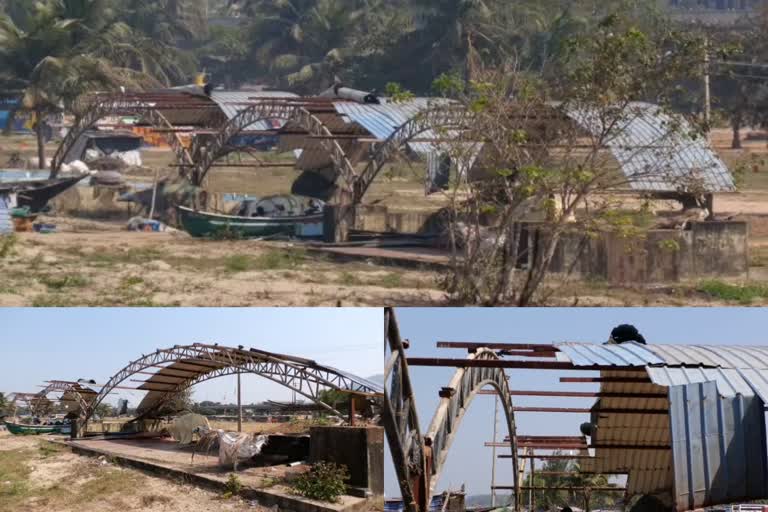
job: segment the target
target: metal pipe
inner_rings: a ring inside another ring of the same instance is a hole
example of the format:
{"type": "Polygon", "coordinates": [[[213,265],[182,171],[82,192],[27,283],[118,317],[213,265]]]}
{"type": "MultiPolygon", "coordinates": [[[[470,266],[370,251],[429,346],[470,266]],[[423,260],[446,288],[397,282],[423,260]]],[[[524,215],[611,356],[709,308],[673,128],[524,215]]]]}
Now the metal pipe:
{"type": "MultiPolygon", "coordinates": [[[[653,393],[629,393],[607,392],[583,392],[561,391],[518,390],[510,390],[509,394],[512,396],[530,396],[553,397],[597,398],[667,398],[667,394],[653,393]]],[[[477,394],[497,394],[492,390],[481,390],[477,394]]]]}
{"type": "Polygon", "coordinates": [[[242,432],[242,415],[243,413],[241,397],[241,372],[237,371],[237,395],[238,417],[238,432],[242,432]]]}

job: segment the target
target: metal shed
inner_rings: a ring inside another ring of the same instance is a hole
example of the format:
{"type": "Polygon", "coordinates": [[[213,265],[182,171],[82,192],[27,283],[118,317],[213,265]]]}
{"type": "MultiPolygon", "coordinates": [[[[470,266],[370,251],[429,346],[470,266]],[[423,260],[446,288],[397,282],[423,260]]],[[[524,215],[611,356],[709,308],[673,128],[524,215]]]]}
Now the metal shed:
{"type": "Polygon", "coordinates": [[[592,458],[583,463],[583,470],[599,472],[627,471],[627,494],[654,494],[671,500],[676,510],[687,510],[742,500],[762,499],[768,496],[768,453],[766,449],[766,401],[768,397],[768,349],[761,347],[685,345],[643,345],[633,342],[616,345],[557,343],[557,359],[581,367],[617,367],[616,371],[602,369],[600,377],[621,378],[638,375],[638,371],[621,371],[633,367],[643,370],[649,381],[630,383],[602,382],[600,393],[643,394],[648,398],[600,398],[592,408],[592,422],[597,426],[591,442],[598,445],[592,458]],[[613,450],[605,445],[622,446],[613,450]]]}

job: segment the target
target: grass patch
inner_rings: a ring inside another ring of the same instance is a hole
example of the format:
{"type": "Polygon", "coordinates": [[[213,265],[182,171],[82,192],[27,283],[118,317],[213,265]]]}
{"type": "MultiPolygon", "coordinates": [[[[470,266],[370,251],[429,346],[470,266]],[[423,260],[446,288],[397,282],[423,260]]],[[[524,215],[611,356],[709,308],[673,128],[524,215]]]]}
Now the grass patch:
{"type": "Polygon", "coordinates": [[[26,498],[29,492],[29,476],[31,472],[27,462],[34,454],[28,450],[9,450],[7,451],[0,451],[0,502],[4,510],[12,510],[14,505],[18,504],[26,498]]]}
{"type": "Polygon", "coordinates": [[[737,302],[744,304],[749,304],[756,299],[768,298],[768,286],[760,284],[733,285],[716,280],[711,280],[699,283],[698,290],[710,296],[721,300],[737,302]]]}
{"type": "Polygon", "coordinates": [[[349,272],[345,271],[339,276],[338,283],[345,286],[355,286],[363,284],[361,280],[355,275],[349,272]]]}
{"type": "Polygon", "coordinates": [[[11,255],[18,241],[18,237],[13,232],[12,234],[0,236],[0,259],[3,259],[11,255]]]}
{"type": "Polygon", "coordinates": [[[67,294],[47,294],[36,296],[32,301],[32,307],[70,307],[80,305],[75,301],[73,301],[67,294]]]}
{"type": "Polygon", "coordinates": [[[84,287],[88,284],[88,280],[83,276],[79,274],[66,274],[62,275],[42,275],[38,277],[39,281],[43,284],[47,286],[49,290],[56,291],[60,291],[66,288],[80,288],[84,287]]]}
{"type": "Polygon", "coordinates": [[[240,254],[236,254],[228,257],[224,260],[224,265],[227,271],[232,272],[241,272],[249,270],[252,266],[253,262],[251,257],[247,255],[240,254]]]}
{"type": "Polygon", "coordinates": [[[73,254],[78,255],[87,262],[98,267],[109,267],[116,266],[120,264],[131,264],[142,265],[154,260],[162,259],[164,255],[162,252],[154,248],[147,247],[145,248],[134,248],[124,251],[95,251],[89,254],[84,254],[77,249],[73,249],[73,254]]]}
{"type": "Polygon", "coordinates": [[[121,279],[120,286],[122,288],[129,288],[134,286],[139,285],[144,283],[144,279],[138,276],[126,276],[121,279]]]}
{"type": "Polygon", "coordinates": [[[396,273],[389,273],[384,275],[377,284],[380,286],[387,288],[397,288],[402,286],[402,278],[400,274],[396,273]]]}
{"type": "Polygon", "coordinates": [[[293,491],[300,495],[311,499],[333,503],[338,502],[340,497],[346,492],[346,487],[345,483],[349,478],[349,474],[346,466],[323,462],[319,462],[312,465],[311,469],[306,473],[301,474],[296,480],[293,491]]]}
{"type": "Polygon", "coordinates": [[[38,448],[38,452],[43,459],[49,458],[50,456],[58,454],[63,452],[63,447],[42,440],[38,448]]]}
{"type": "Polygon", "coordinates": [[[236,254],[224,258],[223,263],[226,271],[234,273],[254,270],[258,271],[273,270],[288,270],[297,268],[304,261],[305,255],[302,251],[271,250],[257,256],[252,256],[244,254],[236,254]]]}
{"type": "Polygon", "coordinates": [[[173,499],[167,496],[159,495],[144,495],[140,500],[143,507],[149,508],[153,508],[158,505],[164,505],[172,503],[173,499]]]}

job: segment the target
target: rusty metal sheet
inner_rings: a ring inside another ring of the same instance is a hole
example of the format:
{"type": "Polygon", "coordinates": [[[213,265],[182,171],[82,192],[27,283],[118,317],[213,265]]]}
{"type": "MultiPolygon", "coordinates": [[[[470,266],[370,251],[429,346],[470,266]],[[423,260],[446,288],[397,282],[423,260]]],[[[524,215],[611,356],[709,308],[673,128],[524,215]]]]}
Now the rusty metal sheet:
{"type": "Polygon", "coordinates": [[[766,467],[766,450],[764,404],[760,397],[738,395],[727,397],[719,395],[715,381],[669,387],[671,433],[673,442],[674,498],[675,509],[680,512],[708,506],[744,500],[764,498],[768,493],[768,471],[766,467]]]}

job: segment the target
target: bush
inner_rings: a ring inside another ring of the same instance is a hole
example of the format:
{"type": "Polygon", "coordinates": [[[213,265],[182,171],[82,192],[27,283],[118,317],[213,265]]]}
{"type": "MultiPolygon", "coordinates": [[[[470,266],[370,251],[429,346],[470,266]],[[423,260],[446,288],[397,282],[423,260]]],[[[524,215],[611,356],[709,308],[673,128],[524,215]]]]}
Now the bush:
{"type": "Polygon", "coordinates": [[[294,485],[294,489],[297,494],[311,499],[335,503],[339,501],[339,497],[345,493],[346,489],[345,481],[349,478],[347,467],[343,465],[337,465],[334,463],[320,462],[312,465],[310,471],[299,476],[294,485]]]}
{"type": "Polygon", "coordinates": [[[239,478],[235,473],[231,473],[225,485],[225,489],[224,498],[228,498],[239,495],[242,489],[242,484],[239,478]]]}

